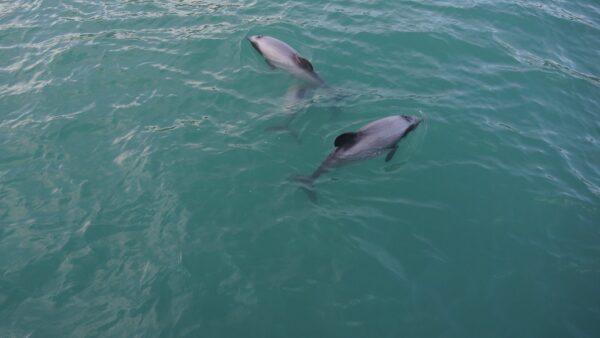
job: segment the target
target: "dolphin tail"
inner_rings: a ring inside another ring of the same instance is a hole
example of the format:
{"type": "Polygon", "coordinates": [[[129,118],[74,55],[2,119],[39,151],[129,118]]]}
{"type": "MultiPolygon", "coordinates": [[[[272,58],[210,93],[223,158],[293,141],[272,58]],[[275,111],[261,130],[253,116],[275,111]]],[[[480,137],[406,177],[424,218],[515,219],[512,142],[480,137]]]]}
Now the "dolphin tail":
{"type": "Polygon", "coordinates": [[[322,79],[319,74],[314,71],[312,71],[310,75],[313,78],[316,83],[314,83],[318,86],[321,86],[328,89],[331,89],[331,86],[322,79]]]}
{"type": "Polygon", "coordinates": [[[291,177],[292,181],[298,184],[299,188],[304,191],[311,202],[316,203],[317,201],[317,194],[314,185],[315,178],[311,176],[297,175],[291,177]]]}
{"type": "Polygon", "coordinates": [[[292,176],[292,181],[296,182],[299,186],[307,195],[311,201],[311,202],[316,203],[317,201],[317,194],[314,185],[316,180],[323,174],[330,170],[338,161],[335,152],[328,156],[326,160],[309,176],[299,175],[292,176]]]}
{"type": "Polygon", "coordinates": [[[329,108],[332,114],[332,119],[337,118],[344,110],[339,106],[341,101],[347,96],[339,92],[339,91],[322,80],[321,85],[326,92],[332,105],[329,108]]]}
{"type": "Polygon", "coordinates": [[[293,129],[288,125],[282,125],[278,126],[274,126],[266,128],[265,131],[275,132],[279,132],[284,131],[289,133],[294,139],[298,144],[301,144],[301,140],[299,135],[297,131],[293,129]]]}

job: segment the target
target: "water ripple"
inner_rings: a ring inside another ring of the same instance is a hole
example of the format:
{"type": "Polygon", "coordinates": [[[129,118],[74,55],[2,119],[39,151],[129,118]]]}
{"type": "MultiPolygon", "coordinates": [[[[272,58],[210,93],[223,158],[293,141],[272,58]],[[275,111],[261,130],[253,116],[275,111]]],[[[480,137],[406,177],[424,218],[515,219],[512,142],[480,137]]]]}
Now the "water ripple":
{"type": "Polygon", "coordinates": [[[600,82],[599,53],[600,7],[592,1],[438,1],[368,2],[353,0],[276,2],[238,1],[26,1],[0,2],[0,332],[0,336],[130,336],[132,332],[150,336],[467,336],[476,331],[488,336],[593,336],[597,330],[598,226],[600,192],[598,90],[600,82]],[[426,122],[404,140],[391,163],[378,158],[334,169],[316,181],[317,203],[311,203],[290,177],[311,173],[332,150],[334,137],[390,114],[420,115],[426,122]],[[314,91],[290,105],[289,94],[299,85],[291,76],[269,69],[244,38],[257,33],[280,37],[309,59],[331,89],[314,91]],[[294,133],[268,131],[285,123],[294,133]]]}

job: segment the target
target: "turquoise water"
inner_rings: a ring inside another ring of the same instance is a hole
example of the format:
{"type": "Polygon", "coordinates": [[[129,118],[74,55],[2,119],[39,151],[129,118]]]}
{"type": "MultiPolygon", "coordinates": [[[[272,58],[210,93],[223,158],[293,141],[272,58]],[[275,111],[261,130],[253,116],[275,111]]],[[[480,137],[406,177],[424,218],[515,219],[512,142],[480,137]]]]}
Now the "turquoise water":
{"type": "Polygon", "coordinates": [[[279,2],[267,1],[22,1],[0,1],[0,337],[599,337],[600,325],[600,7],[596,0],[560,1],[377,1],[279,2]],[[317,183],[318,201],[313,204],[289,177],[312,172],[329,153],[336,135],[392,114],[418,115],[426,121],[402,142],[394,159],[387,163],[380,157],[340,168],[321,177],[317,183]],[[317,90],[288,110],[285,93],[297,82],[289,75],[269,68],[244,38],[256,34],[272,35],[287,42],[310,60],[335,93],[317,90]],[[265,131],[288,121],[297,134],[265,131]]]}

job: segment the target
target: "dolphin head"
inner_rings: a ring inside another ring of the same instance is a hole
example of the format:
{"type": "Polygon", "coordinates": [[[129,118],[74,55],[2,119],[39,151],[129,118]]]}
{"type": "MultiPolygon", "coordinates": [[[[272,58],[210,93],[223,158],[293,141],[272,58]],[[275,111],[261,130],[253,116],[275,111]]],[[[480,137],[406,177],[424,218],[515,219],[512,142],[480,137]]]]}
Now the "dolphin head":
{"type": "Polygon", "coordinates": [[[415,129],[423,120],[422,118],[414,116],[410,116],[402,115],[402,118],[408,122],[410,124],[409,125],[404,134],[404,136],[415,129]]]}
{"type": "Polygon", "coordinates": [[[256,49],[259,53],[263,54],[262,53],[259,46],[260,40],[263,36],[261,35],[252,35],[254,36],[247,37],[248,41],[250,42],[254,49],[256,49]]]}
{"type": "Polygon", "coordinates": [[[402,115],[402,118],[406,120],[409,123],[415,126],[415,127],[422,122],[422,118],[416,116],[412,116],[402,115]]]}

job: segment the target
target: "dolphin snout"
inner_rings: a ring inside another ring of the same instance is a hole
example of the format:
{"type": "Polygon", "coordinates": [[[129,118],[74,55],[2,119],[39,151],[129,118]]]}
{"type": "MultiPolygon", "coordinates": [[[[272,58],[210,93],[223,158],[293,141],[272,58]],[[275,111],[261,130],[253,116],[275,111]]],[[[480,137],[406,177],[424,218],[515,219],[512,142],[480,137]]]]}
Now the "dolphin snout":
{"type": "Polygon", "coordinates": [[[262,54],[259,48],[257,40],[261,37],[259,36],[256,35],[247,37],[246,38],[250,43],[254,49],[255,49],[260,53],[262,54]]]}
{"type": "Polygon", "coordinates": [[[263,37],[262,35],[253,35],[246,38],[251,42],[257,43],[259,39],[263,37]]]}
{"type": "Polygon", "coordinates": [[[410,123],[404,135],[406,135],[415,129],[423,120],[422,118],[414,116],[409,116],[403,115],[402,117],[408,122],[410,123]]]}
{"type": "Polygon", "coordinates": [[[402,119],[403,118],[408,122],[416,126],[421,123],[423,119],[419,117],[413,116],[402,115],[402,119]]]}

